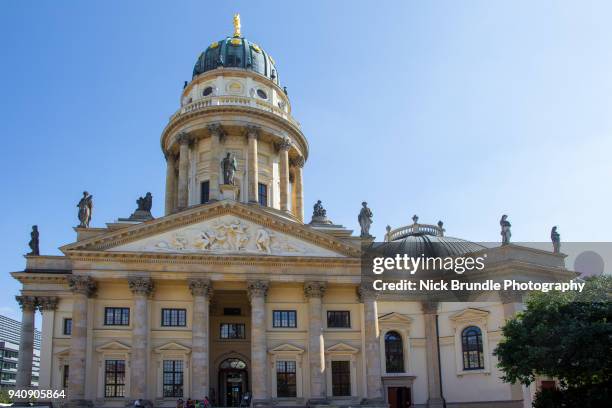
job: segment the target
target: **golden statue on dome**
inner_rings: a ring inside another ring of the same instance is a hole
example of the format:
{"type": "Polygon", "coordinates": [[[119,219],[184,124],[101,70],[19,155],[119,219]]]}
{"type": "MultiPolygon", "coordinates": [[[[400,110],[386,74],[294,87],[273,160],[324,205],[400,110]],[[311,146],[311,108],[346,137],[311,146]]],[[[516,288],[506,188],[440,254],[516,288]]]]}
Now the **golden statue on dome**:
{"type": "Polygon", "coordinates": [[[233,18],[234,32],[234,37],[241,37],[241,28],[240,15],[237,13],[235,13],[233,18]]]}

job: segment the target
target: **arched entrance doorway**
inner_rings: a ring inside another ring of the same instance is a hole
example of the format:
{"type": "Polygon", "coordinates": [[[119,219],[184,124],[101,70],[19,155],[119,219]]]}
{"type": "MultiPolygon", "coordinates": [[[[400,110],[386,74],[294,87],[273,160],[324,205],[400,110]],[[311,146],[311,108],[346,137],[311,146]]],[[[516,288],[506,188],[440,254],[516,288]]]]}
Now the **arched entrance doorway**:
{"type": "Polygon", "coordinates": [[[219,366],[219,402],[221,406],[230,407],[239,407],[244,394],[248,391],[248,375],[246,363],[242,360],[235,358],[230,358],[221,362],[219,366]]]}

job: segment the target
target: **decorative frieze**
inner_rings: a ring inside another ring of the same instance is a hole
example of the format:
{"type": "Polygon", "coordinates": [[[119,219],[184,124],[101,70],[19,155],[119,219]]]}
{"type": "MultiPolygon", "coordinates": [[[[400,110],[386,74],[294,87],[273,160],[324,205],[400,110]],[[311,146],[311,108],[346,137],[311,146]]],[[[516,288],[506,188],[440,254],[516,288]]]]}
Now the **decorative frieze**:
{"type": "Polygon", "coordinates": [[[73,275],[68,278],[68,281],[71,291],[76,294],[82,294],[88,297],[91,297],[95,293],[97,286],[95,281],[91,277],[87,276],[83,276],[73,275]]]}
{"type": "Polygon", "coordinates": [[[188,282],[189,287],[193,296],[206,296],[210,298],[212,296],[213,290],[211,282],[207,279],[189,279],[188,282]]]}
{"type": "Polygon", "coordinates": [[[247,290],[249,299],[256,297],[266,297],[269,286],[269,281],[260,280],[247,281],[247,290]]]}
{"type": "Polygon", "coordinates": [[[153,293],[154,287],[153,281],[151,278],[141,277],[133,277],[128,279],[128,283],[129,287],[133,294],[138,295],[142,295],[149,296],[153,293]]]}
{"type": "Polygon", "coordinates": [[[327,285],[325,282],[306,282],[304,286],[304,294],[306,298],[322,298],[325,293],[327,285]]]}

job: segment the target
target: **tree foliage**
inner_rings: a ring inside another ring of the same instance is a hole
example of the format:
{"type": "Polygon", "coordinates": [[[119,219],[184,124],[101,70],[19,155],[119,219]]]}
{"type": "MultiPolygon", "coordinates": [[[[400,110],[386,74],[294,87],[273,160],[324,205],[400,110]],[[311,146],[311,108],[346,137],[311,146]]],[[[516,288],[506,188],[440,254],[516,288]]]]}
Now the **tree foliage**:
{"type": "Polygon", "coordinates": [[[587,279],[583,292],[565,292],[533,293],[527,298],[525,310],[506,323],[502,330],[504,339],[500,342],[494,353],[499,358],[499,366],[504,373],[503,380],[512,383],[520,383],[528,385],[535,381],[536,376],[545,376],[557,379],[561,386],[559,390],[541,392],[537,397],[540,403],[552,401],[549,405],[538,405],[542,408],[572,406],[561,403],[559,399],[568,398],[581,400],[584,407],[599,405],[584,405],[586,397],[598,395],[609,395],[612,382],[612,277],[607,276],[587,279]]]}

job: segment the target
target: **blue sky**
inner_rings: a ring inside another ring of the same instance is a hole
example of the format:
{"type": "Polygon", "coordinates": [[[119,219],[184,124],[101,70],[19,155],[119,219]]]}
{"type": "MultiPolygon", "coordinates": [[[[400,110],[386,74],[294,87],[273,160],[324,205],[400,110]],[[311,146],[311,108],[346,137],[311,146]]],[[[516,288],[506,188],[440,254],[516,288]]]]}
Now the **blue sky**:
{"type": "Polygon", "coordinates": [[[23,268],[31,224],[40,225],[42,254],[59,254],[58,247],[75,239],[76,203],[85,188],[95,196],[94,227],[131,214],[138,196],[153,192],[155,216],[163,213],[165,163],[158,143],[161,131],[178,106],[183,80],[188,80],[197,57],[211,42],[232,34],[232,13],[240,11],[244,36],[260,44],[277,62],[281,82],[288,87],[294,113],[310,143],[310,157],[305,168],[305,195],[308,219],[312,202],[321,199],[333,221],[358,230],[356,218],[362,200],[368,201],[374,212],[373,232],[382,238],[385,225],[407,225],[416,212],[422,222],[444,221],[448,234],[478,241],[498,241],[500,214],[509,213],[516,241],[547,241],[551,225],[558,225],[564,241],[609,241],[611,224],[607,215],[611,198],[612,104],[612,6],[609,2],[531,1],[349,1],[193,1],[1,2],[0,37],[2,56],[0,67],[0,133],[2,140],[0,220],[0,282],[6,294],[0,301],[0,314],[21,317],[13,297],[20,287],[8,274],[23,268]]]}

